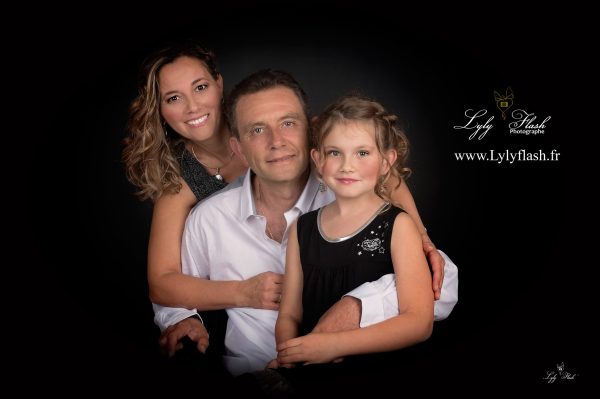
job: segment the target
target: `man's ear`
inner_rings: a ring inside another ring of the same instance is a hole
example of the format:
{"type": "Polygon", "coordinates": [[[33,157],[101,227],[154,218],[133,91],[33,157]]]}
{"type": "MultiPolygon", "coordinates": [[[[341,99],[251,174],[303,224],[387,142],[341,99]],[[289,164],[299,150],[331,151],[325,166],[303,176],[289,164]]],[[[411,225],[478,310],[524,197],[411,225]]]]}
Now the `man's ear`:
{"type": "Polygon", "coordinates": [[[319,174],[320,175],[322,175],[322,158],[321,153],[320,151],[316,149],[312,149],[310,153],[313,161],[314,162],[316,167],[319,174]]]}
{"type": "Polygon", "coordinates": [[[382,168],[381,175],[385,175],[390,169],[391,167],[395,162],[397,158],[397,151],[395,150],[388,150],[384,155],[382,162],[382,168]]]}
{"type": "Polygon", "coordinates": [[[243,164],[247,167],[249,167],[248,161],[242,151],[241,144],[238,139],[234,137],[230,137],[229,142],[231,148],[235,155],[242,160],[243,164]]]}

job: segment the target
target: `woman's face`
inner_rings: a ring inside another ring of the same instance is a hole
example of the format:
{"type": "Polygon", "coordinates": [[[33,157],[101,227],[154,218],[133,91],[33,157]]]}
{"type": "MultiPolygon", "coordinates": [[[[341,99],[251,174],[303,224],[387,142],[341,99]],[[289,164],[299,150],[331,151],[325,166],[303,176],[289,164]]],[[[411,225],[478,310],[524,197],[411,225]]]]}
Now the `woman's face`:
{"type": "Polygon", "coordinates": [[[219,130],[221,122],[221,104],[223,85],[221,75],[215,80],[201,60],[185,56],[182,56],[170,63],[163,66],[158,75],[158,80],[160,91],[160,113],[169,126],[182,136],[193,141],[200,142],[210,138],[219,130]]]}

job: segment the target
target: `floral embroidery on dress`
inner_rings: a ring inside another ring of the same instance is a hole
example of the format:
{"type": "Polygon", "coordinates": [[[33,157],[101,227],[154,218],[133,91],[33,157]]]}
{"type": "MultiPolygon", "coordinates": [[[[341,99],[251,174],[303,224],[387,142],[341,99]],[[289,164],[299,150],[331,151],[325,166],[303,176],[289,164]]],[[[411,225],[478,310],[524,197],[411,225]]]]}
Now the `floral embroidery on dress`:
{"type": "MultiPolygon", "coordinates": [[[[378,237],[372,238],[365,238],[362,242],[357,244],[359,251],[357,253],[359,256],[363,254],[363,251],[360,250],[361,249],[368,252],[372,252],[370,256],[374,256],[375,251],[381,254],[385,254],[385,249],[383,245],[385,240],[381,239],[385,236],[384,232],[379,239],[378,237]]],[[[376,236],[379,234],[372,231],[370,232],[376,236]]]]}
{"type": "Polygon", "coordinates": [[[381,247],[381,241],[379,238],[362,240],[361,248],[367,251],[374,251],[381,247]]]}
{"type": "Polygon", "coordinates": [[[368,235],[369,233],[370,237],[366,237],[360,242],[356,244],[357,248],[357,255],[361,256],[365,250],[365,255],[371,254],[372,258],[376,254],[374,253],[385,254],[385,248],[384,246],[386,233],[390,226],[389,222],[387,220],[383,220],[377,227],[377,229],[369,230],[368,235]]]}

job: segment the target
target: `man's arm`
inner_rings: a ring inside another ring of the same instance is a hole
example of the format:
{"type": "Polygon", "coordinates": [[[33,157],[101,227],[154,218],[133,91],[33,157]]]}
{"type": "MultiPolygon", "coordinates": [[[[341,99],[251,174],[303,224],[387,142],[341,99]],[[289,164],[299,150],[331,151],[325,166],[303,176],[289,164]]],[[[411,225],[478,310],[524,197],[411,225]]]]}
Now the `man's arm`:
{"type": "MultiPolygon", "coordinates": [[[[398,315],[398,302],[394,274],[387,274],[376,281],[363,284],[347,294],[329,309],[321,318],[313,332],[334,332],[345,331],[361,327],[366,327],[398,315]]],[[[458,268],[446,254],[440,251],[441,256],[445,259],[445,276],[441,292],[440,299],[434,302],[434,320],[438,321],[447,318],[458,301],[458,268]]]]}

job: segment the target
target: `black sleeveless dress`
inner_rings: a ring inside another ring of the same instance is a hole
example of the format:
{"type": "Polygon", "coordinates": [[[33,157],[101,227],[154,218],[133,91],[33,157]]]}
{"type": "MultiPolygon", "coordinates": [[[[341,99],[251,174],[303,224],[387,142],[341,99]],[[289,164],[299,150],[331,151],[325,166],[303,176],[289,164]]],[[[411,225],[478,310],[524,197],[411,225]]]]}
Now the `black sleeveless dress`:
{"type": "Polygon", "coordinates": [[[320,231],[319,222],[321,209],[304,214],[298,220],[297,230],[304,281],[302,300],[303,306],[303,321],[300,331],[301,335],[309,333],[324,313],[345,294],[366,282],[375,281],[384,275],[394,273],[390,250],[390,242],[395,218],[403,209],[387,205],[358,231],[350,236],[334,240],[325,239],[320,231]]]}

